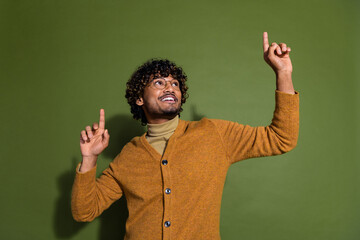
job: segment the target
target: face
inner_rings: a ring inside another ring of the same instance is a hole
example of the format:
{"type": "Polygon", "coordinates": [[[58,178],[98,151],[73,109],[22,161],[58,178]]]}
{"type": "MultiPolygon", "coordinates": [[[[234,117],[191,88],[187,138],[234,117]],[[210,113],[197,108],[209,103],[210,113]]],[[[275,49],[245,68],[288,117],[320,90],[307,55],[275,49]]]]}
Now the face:
{"type": "Polygon", "coordinates": [[[181,105],[181,95],[180,86],[179,82],[170,75],[167,77],[161,77],[153,78],[149,83],[144,90],[143,97],[139,98],[136,103],[139,106],[141,106],[145,113],[147,119],[149,123],[162,123],[176,116],[179,112],[181,105]]]}

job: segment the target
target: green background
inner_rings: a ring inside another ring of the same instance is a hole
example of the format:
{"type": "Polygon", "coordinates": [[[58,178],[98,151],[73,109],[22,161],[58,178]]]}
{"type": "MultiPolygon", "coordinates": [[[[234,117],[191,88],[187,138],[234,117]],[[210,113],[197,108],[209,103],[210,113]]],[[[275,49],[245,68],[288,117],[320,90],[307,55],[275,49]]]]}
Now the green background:
{"type": "Polygon", "coordinates": [[[0,7],[0,102],[1,106],[0,143],[1,160],[0,177],[1,186],[0,239],[119,239],[123,236],[126,213],[123,198],[92,223],[78,223],[71,219],[70,196],[75,166],[81,160],[78,141],[80,132],[85,126],[98,120],[99,108],[106,110],[106,125],[111,135],[110,146],[99,159],[98,171],[103,170],[128,140],[144,131],[138,122],[132,120],[124,95],[126,82],[136,67],[152,57],[168,58],[183,67],[189,78],[189,97],[181,117],[188,120],[197,120],[203,116],[236,121],[254,126],[270,124],[274,108],[275,75],[262,59],[262,31],[268,31],[270,42],[286,42],[292,49],[291,56],[294,68],[293,79],[295,89],[300,92],[300,133],[297,148],[282,156],[246,160],[233,165],[229,170],[224,189],[220,225],[222,239],[271,240],[360,240],[359,147],[359,64],[359,2],[354,0],[252,1],[78,1],[0,0],[0,7]]]}

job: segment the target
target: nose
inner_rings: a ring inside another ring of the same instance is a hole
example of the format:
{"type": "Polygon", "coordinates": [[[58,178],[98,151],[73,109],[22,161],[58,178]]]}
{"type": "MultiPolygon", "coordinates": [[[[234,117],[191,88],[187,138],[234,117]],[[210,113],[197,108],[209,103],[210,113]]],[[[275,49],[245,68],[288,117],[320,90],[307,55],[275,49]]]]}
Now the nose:
{"type": "Polygon", "coordinates": [[[167,81],[165,82],[165,86],[164,90],[165,92],[168,91],[174,92],[174,89],[172,85],[171,86],[171,81],[167,81]]]}

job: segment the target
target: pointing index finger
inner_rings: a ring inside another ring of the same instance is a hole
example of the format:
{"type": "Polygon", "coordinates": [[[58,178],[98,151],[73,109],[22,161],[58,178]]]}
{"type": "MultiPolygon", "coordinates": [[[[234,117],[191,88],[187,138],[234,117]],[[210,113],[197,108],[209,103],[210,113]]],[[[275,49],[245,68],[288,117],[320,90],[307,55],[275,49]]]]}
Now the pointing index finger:
{"type": "Polygon", "coordinates": [[[100,129],[104,129],[105,127],[105,114],[104,109],[100,109],[100,113],[99,126],[100,129]]]}
{"type": "Polygon", "coordinates": [[[263,34],[263,51],[265,52],[267,51],[269,47],[268,34],[269,33],[265,32],[263,34]]]}

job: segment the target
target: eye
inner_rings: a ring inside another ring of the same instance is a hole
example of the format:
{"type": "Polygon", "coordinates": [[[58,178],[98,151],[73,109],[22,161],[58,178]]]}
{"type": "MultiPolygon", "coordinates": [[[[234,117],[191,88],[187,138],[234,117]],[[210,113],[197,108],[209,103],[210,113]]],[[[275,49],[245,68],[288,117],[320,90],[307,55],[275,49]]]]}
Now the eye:
{"type": "Polygon", "coordinates": [[[179,87],[179,82],[177,81],[173,81],[172,84],[172,86],[177,87],[179,87]]]}
{"type": "Polygon", "coordinates": [[[156,80],[155,79],[154,84],[158,86],[163,86],[164,85],[164,81],[160,80],[156,80]]]}

